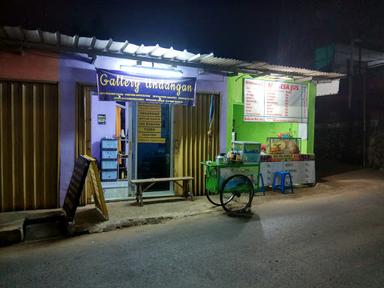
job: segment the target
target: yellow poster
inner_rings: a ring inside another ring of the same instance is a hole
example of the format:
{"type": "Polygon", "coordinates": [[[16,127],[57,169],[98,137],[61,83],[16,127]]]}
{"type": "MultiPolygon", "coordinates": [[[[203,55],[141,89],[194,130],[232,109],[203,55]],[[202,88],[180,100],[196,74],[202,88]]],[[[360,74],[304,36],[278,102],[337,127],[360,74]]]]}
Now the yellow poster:
{"type": "Polygon", "coordinates": [[[161,127],[144,126],[143,126],[141,127],[139,127],[138,131],[139,133],[142,132],[148,133],[149,132],[151,133],[156,132],[161,134],[161,127]]]}
{"type": "Polygon", "coordinates": [[[145,122],[150,122],[161,123],[161,116],[157,117],[155,117],[141,116],[140,113],[138,118],[139,120],[139,126],[145,124],[145,122]]]}
{"type": "Polygon", "coordinates": [[[138,138],[139,143],[154,143],[165,144],[165,138],[155,138],[147,137],[145,138],[138,138]]]}
{"type": "Polygon", "coordinates": [[[144,127],[148,127],[159,128],[161,129],[161,122],[156,122],[140,121],[140,120],[138,121],[143,123],[140,124],[139,122],[138,128],[140,129],[144,127]]]}
{"type": "Polygon", "coordinates": [[[155,104],[148,104],[140,103],[138,108],[140,109],[138,110],[145,110],[147,111],[151,109],[155,110],[159,110],[160,106],[161,105],[155,104]]]}
{"type": "Polygon", "coordinates": [[[153,133],[143,132],[139,132],[138,135],[139,138],[146,138],[146,137],[150,138],[154,138],[158,137],[159,138],[161,137],[161,133],[155,133],[157,132],[153,133]]]}
{"type": "Polygon", "coordinates": [[[161,138],[161,125],[162,121],[161,112],[161,106],[154,104],[147,104],[139,103],[138,108],[138,143],[165,143],[165,138],[161,138]]]}

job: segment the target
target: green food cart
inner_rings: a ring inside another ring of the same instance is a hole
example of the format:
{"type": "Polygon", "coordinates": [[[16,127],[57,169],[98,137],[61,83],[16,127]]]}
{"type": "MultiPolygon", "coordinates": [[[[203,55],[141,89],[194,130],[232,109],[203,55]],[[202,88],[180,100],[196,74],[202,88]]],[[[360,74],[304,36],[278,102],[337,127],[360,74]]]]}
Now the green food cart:
{"type": "Polygon", "coordinates": [[[204,167],[206,194],[209,201],[215,205],[220,205],[227,211],[235,211],[244,210],[250,207],[255,191],[259,191],[259,176],[260,166],[259,162],[255,163],[232,162],[222,163],[219,164],[213,161],[200,162],[204,167]]]}

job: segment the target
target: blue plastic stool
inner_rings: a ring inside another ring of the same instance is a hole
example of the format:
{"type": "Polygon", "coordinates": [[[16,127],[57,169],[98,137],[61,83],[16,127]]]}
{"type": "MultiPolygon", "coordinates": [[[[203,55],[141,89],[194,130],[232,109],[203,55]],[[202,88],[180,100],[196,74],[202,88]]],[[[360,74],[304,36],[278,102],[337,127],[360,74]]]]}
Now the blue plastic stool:
{"type": "Polygon", "coordinates": [[[259,186],[259,192],[262,192],[264,196],[265,194],[265,188],[264,181],[262,173],[259,173],[259,178],[261,182],[261,186],[259,186]]]}
{"type": "Polygon", "coordinates": [[[280,190],[283,193],[285,193],[285,188],[290,188],[291,192],[292,193],[293,193],[293,189],[292,178],[290,172],[286,171],[277,171],[279,172],[275,172],[274,175],[272,186],[272,190],[275,191],[276,188],[280,190]],[[285,184],[285,180],[286,176],[289,176],[290,184],[291,185],[287,186],[285,184]],[[280,184],[276,184],[276,181],[279,176],[280,178],[280,184]]]}

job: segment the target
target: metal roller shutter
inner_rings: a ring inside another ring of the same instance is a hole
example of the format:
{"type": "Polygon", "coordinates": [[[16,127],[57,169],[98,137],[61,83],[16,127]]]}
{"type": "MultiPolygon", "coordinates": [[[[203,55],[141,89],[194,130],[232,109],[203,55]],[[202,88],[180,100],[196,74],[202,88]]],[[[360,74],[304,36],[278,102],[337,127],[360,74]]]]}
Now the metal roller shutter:
{"type": "Polygon", "coordinates": [[[26,82],[0,80],[0,211],[7,211],[49,208],[58,207],[58,190],[59,162],[58,154],[59,150],[58,99],[58,83],[48,83],[26,82]]]}
{"type": "Polygon", "coordinates": [[[208,132],[209,120],[210,98],[210,94],[198,94],[196,97],[196,104],[194,107],[186,106],[175,106],[174,113],[174,176],[194,176],[194,195],[205,195],[204,172],[200,162],[206,160],[212,160],[219,152],[219,129],[220,99],[219,95],[214,95],[214,104],[215,110],[213,119],[212,140],[212,145],[209,145],[208,132]]]}

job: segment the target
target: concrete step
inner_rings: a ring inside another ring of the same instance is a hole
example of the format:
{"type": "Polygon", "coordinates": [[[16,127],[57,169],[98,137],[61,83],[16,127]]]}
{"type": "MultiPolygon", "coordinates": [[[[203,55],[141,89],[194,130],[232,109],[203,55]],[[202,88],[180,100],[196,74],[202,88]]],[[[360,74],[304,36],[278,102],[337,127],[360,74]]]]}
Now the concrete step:
{"type": "Polygon", "coordinates": [[[14,244],[20,242],[24,240],[23,229],[23,220],[19,221],[14,221],[13,223],[9,223],[5,225],[1,225],[0,230],[0,246],[5,246],[14,244]]]}

